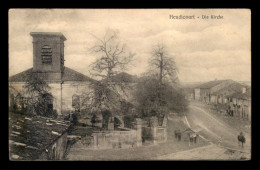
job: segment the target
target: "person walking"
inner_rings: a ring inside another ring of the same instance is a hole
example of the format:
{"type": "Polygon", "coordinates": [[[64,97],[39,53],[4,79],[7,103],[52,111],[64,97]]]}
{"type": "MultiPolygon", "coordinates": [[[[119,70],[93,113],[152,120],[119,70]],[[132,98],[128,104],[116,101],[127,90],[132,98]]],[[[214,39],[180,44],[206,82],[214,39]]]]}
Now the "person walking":
{"type": "Polygon", "coordinates": [[[178,141],[181,141],[181,134],[182,136],[180,129],[178,132],[178,141]]]}
{"type": "Polygon", "coordinates": [[[244,132],[240,132],[240,133],[237,138],[238,138],[238,143],[240,148],[240,144],[241,142],[242,146],[243,149],[243,145],[246,141],[246,139],[243,133],[244,132]]]}

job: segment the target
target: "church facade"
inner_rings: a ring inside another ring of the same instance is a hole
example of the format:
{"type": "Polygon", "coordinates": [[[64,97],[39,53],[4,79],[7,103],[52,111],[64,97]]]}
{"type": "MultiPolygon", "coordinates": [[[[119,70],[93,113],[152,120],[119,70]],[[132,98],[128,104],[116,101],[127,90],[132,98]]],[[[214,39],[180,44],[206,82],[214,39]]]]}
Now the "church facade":
{"type": "MultiPolygon", "coordinates": [[[[51,88],[50,92],[53,97],[53,99],[50,104],[53,109],[57,111],[58,115],[61,115],[75,110],[75,98],[78,102],[79,107],[80,109],[80,100],[81,96],[85,91],[90,89],[89,87],[90,83],[94,80],[85,75],[78,72],[65,66],[64,63],[65,59],[64,54],[64,43],[66,40],[65,36],[61,33],[57,32],[31,32],[30,34],[33,39],[33,68],[28,69],[9,78],[9,86],[18,94],[23,94],[24,86],[28,77],[31,73],[44,78],[44,82],[45,80],[51,88]]],[[[9,89],[9,104],[14,102],[16,94],[10,93],[9,89]]]]}

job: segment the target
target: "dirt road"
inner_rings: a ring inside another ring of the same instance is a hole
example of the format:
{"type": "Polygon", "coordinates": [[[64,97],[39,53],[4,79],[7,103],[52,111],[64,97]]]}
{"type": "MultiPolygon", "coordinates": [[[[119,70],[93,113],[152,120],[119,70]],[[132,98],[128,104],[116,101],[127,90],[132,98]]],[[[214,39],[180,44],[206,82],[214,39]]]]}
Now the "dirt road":
{"type": "Polygon", "coordinates": [[[236,149],[251,153],[251,138],[250,134],[246,133],[245,132],[246,142],[244,145],[244,148],[239,147],[237,137],[239,133],[239,131],[238,131],[219,119],[214,115],[210,113],[204,109],[194,105],[190,104],[189,109],[186,116],[187,116],[187,120],[192,128],[199,128],[204,129],[198,133],[210,141],[215,144],[220,144],[220,146],[228,147],[236,149]]]}

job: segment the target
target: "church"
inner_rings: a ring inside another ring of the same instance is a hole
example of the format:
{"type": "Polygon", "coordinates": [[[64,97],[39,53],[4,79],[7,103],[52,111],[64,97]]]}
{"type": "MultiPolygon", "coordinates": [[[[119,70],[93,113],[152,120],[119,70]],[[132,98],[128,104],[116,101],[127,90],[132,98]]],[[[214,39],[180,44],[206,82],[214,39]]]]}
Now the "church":
{"type": "Polygon", "coordinates": [[[53,97],[52,101],[49,103],[49,107],[56,111],[58,115],[62,115],[68,113],[75,110],[75,101],[77,101],[80,106],[80,96],[82,92],[89,88],[90,83],[94,80],[85,75],[78,72],[65,66],[64,45],[66,38],[62,33],[58,32],[31,32],[30,34],[33,40],[33,67],[29,69],[15,75],[9,78],[9,104],[15,101],[15,96],[20,93],[24,90],[24,86],[28,77],[29,73],[35,74],[40,77],[44,77],[44,81],[46,81],[51,88],[50,92],[53,97]],[[13,93],[10,93],[10,86],[13,90],[13,93]]]}

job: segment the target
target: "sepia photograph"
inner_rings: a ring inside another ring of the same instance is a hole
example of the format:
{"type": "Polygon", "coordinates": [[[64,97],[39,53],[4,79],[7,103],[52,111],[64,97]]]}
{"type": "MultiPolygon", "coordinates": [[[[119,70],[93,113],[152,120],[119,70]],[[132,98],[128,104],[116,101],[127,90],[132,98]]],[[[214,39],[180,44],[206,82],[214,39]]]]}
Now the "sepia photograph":
{"type": "Polygon", "coordinates": [[[207,161],[233,160],[240,161],[251,160],[251,9],[107,9],[13,9],[8,10],[8,48],[9,52],[8,101],[9,161],[138,161],[142,160],[157,161],[207,161]]]}

